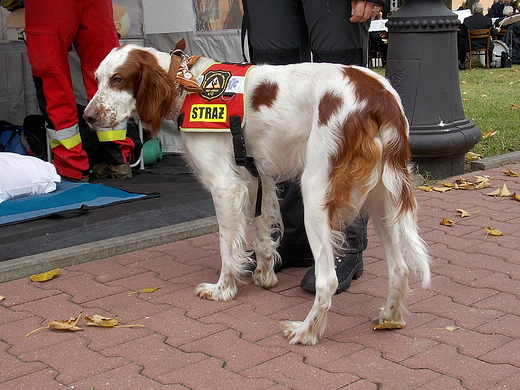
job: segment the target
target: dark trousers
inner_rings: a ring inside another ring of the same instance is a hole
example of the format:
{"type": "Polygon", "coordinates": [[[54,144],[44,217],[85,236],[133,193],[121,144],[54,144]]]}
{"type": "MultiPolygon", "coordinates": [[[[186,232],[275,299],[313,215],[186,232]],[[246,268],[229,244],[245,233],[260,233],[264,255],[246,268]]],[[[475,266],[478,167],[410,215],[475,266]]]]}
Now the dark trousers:
{"type": "MultiPolygon", "coordinates": [[[[280,208],[284,225],[284,234],[281,241],[281,245],[288,247],[293,246],[308,246],[308,241],[304,224],[304,209],[300,186],[298,182],[290,181],[286,181],[280,184],[281,190],[281,195],[280,208]]],[[[367,246],[367,229],[368,215],[362,213],[355,221],[342,232],[345,234],[345,252],[354,253],[364,251],[367,246]]]]}
{"type": "MultiPolygon", "coordinates": [[[[243,0],[244,10],[244,26],[247,31],[250,61],[257,64],[264,63],[283,65],[308,61],[338,63],[349,65],[367,66],[367,60],[369,37],[368,33],[369,21],[362,23],[351,23],[349,19],[351,14],[351,1],[336,0],[243,0]]],[[[285,182],[281,184],[282,196],[280,205],[284,227],[284,235],[282,239],[282,246],[298,245],[308,245],[304,224],[304,210],[300,187],[297,182],[285,182]]],[[[367,245],[367,215],[361,215],[344,232],[349,253],[363,251],[367,245]]]]}

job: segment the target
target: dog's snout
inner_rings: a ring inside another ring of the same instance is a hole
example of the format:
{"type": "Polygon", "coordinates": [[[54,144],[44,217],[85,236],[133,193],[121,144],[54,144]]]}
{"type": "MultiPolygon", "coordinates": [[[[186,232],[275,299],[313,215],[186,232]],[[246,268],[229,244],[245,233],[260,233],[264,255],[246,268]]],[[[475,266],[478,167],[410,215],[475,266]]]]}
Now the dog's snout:
{"type": "Polygon", "coordinates": [[[83,119],[84,118],[86,122],[91,124],[96,122],[98,118],[98,113],[94,110],[87,107],[83,115],[83,119]]]}

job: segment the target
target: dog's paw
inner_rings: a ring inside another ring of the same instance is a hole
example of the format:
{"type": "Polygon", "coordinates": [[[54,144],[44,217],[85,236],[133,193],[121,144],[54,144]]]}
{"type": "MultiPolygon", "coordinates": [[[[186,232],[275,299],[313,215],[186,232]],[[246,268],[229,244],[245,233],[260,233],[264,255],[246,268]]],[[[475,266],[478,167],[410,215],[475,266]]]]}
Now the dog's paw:
{"type": "Polygon", "coordinates": [[[281,323],[284,327],[283,332],[284,337],[288,340],[290,344],[316,345],[318,342],[318,338],[317,334],[311,332],[303,326],[303,322],[297,321],[281,321],[281,323]]]}
{"type": "Polygon", "coordinates": [[[225,288],[218,284],[202,283],[197,286],[196,291],[196,295],[201,298],[209,300],[218,301],[229,301],[234,299],[236,295],[236,287],[227,287],[225,288]]]}
{"type": "Polygon", "coordinates": [[[278,280],[277,276],[276,275],[272,269],[271,270],[267,272],[263,272],[258,269],[257,269],[253,275],[252,277],[254,285],[261,287],[265,289],[268,289],[273,287],[277,284],[278,280]]]}
{"type": "Polygon", "coordinates": [[[379,308],[377,319],[378,325],[372,328],[375,330],[394,329],[400,329],[405,327],[406,325],[403,318],[401,313],[393,312],[387,313],[384,307],[379,308]]]}

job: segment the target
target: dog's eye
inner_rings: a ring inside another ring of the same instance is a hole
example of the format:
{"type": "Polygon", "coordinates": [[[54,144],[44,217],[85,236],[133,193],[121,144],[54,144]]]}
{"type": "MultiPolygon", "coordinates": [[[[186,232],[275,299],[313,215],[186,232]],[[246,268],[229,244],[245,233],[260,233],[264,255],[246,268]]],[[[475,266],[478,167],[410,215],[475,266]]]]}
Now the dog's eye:
{"type": "Polygon", "coordinates": [[[123,78],[118,76],[114,76],[112,79],[112,82],[117,85],[118,84],[120,84],[123,80],[123,78]]]}

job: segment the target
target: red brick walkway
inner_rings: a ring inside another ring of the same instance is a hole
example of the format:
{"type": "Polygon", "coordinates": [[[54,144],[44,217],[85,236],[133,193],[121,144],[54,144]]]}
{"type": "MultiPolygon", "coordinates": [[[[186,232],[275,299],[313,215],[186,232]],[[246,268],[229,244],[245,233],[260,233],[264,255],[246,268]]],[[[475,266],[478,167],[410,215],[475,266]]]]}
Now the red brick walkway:
{"type": "MultiPolygon", "coordinates": [[[[510,198],[493,197],[482,195],[506,184],[510,191],[520,193],[520,179],[502,174],[503,168],[463,175],[470,180],[476,174],[492,176],[492,186],[483,190],[452,190],[444,193],[417,191],[420,207],[419,220],[423,238],[427,241],[434,261],[432,290],[416,289],[408,300],[407,328],[393,331],[372,331],[373,319],[386,294],[386,269],[378,239],[370,229],[369,248],[365,253],[365,274],[345,293],[334,297],[325,336],[316,347],[290,346],[282,336],[279,319],[304,319],[314,297],[298,288],[305,269],[289,269],[279,273],[279,284],[269,292],[253,286],[249,278],[240,286],[236,300],[228,303],[204,301],[194,295],[194,286],[203,281],[216,282],[220,265],[217,233],[62,269],[58,277],[46,283],[33,283],[25,279],[0,284],[0,296],[6,297],[0,304],[0,389],[109,389],[113,390],[142,389],[375,389],[520,389],[520,203],[510,198]],[[146,327],[124,328],[99,328],[85,326],[84,316],[78,324],[85,331],[71,332],[41,330],[26,338],[25,334],[54,320],[66,320],[80,314],[118,317],[121,324],[140,324],[146,327]],[[504,236],[486,236],[486,227],[500,230],[504,236]],[[162,287],[153,293],[127,294],[150,287],[162,287]],[[457,223],[450,227],[439,224],[444,217],[457,223]],[[464,209],[472,215],[461,219],[456,209],[464,209]]],[[[418,288],[417,278],[412,278],[412,288],[418,288]]],[[[513,171],[520,171],[520,165],[510,165],[513,171]]]]}

